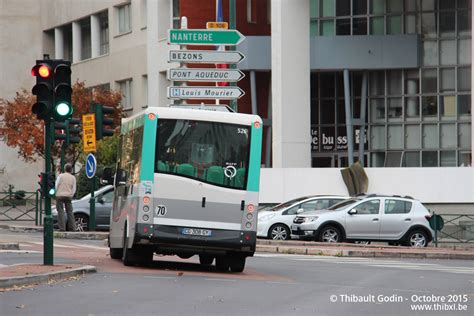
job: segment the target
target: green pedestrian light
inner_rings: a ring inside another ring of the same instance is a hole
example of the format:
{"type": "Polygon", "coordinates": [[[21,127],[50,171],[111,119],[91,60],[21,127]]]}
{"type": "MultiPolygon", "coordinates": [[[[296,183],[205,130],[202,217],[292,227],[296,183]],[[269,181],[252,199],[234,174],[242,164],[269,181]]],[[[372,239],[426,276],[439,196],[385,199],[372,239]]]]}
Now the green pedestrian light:
{"type": "Polygon", "coordinates": [[[55,195],[56,191],[54,188],[51,188],[48,192],[49,196],[53,197],[55,195]]]}
{"type": "Polygon", "coordinates": [[[57,104],[55,110],[58,116],[61,117],[69,117],[72,115],[73,111],[73,109],[71,105],[67,103],[63,102],[57,104]]]}

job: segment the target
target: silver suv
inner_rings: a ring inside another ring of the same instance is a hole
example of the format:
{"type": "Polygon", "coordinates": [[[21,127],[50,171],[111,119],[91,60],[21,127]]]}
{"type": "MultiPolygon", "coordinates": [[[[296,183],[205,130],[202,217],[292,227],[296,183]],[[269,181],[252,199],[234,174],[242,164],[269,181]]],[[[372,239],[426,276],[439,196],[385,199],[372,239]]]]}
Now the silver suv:
{"type": "Polygon", "coordinates": [[[434,235],[434,231],[430,228],[429,221],[431,215],[421,202],[410,197],[371,195],[367,195],[346,200],[335,205],[326,210],[308,212],[299,215],[295,218],[291,227],[292,237],[301,239],[311,236],[315,241],[328,242],[355,241],[387,241],[393,244],[401,244],[413,247],[426,247],[434,235]]]}

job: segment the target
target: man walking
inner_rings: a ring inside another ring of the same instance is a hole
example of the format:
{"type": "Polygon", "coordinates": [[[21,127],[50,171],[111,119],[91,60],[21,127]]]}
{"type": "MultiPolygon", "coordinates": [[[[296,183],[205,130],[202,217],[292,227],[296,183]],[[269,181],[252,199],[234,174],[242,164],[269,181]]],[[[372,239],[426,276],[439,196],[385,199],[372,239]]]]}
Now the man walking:
{"type": "Polygon", "coordinates": [[[75,177],[71,174],[72,170],[72,166],[69,163],[64,166],[65,173],[61,173],[56,180],[55,186],[56,188],[56,203],[58,214],[58,223],[60,231],[66,231],[66,225],[64,217],[64,206],[67,214],[67,227],[69,231],[75,231],[75,221],[72,204],[71,202],[76,190],[76,181],[75,177]]]}

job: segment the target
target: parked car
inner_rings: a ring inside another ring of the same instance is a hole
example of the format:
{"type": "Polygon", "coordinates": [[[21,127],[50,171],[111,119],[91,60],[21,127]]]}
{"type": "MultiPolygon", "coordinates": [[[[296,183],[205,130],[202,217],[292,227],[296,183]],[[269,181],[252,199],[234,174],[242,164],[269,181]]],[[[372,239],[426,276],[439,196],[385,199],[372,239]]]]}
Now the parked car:
{"type": "MultiPolygon", "coordinates": [[[[108,230],[110,223],[110,217],[114,195],[114,187],[111,185],[107,185],[94,192],[96,202],[95,206],[96,220],[96,230],[108,230]]],[[[72,201],[73,209],[77,231],[85,231],[89,230],[90,202],[91,194],[89,193],[80,199],[72,201]]],[[[55,205],[52,209],[52,211],[54,226],[57,227],[57,211],[55,205]]]]}
{"type": "Polygon", "coordinates": [[[297,213],[301,213],[314,210],[325,209],[333,205],[346,199],[348,197],[334,196],[304,196],[277,205],[273,207],[265,208],[258,211],[257,237],[261,237],[276,240],[286,240],[291,238],[290,228],[297,213]]]}
{"type": "Polygon", "coordinates": [[[296,216],[291,227],[292,237],[300,238],[309,236],[315,240],[325,242],[357,241],[361,240],[368,241],[385,241],[396,244],[401,244],[413,247],[426,247],[433,237],[434,233],[429,224],[430,214],[421,202],[410,197],[370,195],[350,199],[335,205],[327,210],[309,212],[296,216]]]}

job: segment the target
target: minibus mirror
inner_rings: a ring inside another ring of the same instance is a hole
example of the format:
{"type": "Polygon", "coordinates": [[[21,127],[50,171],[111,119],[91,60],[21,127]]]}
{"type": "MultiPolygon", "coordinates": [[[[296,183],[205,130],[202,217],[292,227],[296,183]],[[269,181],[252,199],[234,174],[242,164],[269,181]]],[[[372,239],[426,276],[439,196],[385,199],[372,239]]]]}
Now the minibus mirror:
{"type": "Polygon", "coordinates": [[[112,168],[108,167],[107,167],[103,169],[102,175],[100,178],[100,183],[105,185],[108,184],[112,184],[113,182],[113,172],[112,168]]]}
{"type": "Polygon", "coordinates": [[[115,185],[116,187],[122,185],[126,185],[127,181],[127,173],[125,170],[121,169],[117,169],[116,176],[116,180],[115,185]]]}

